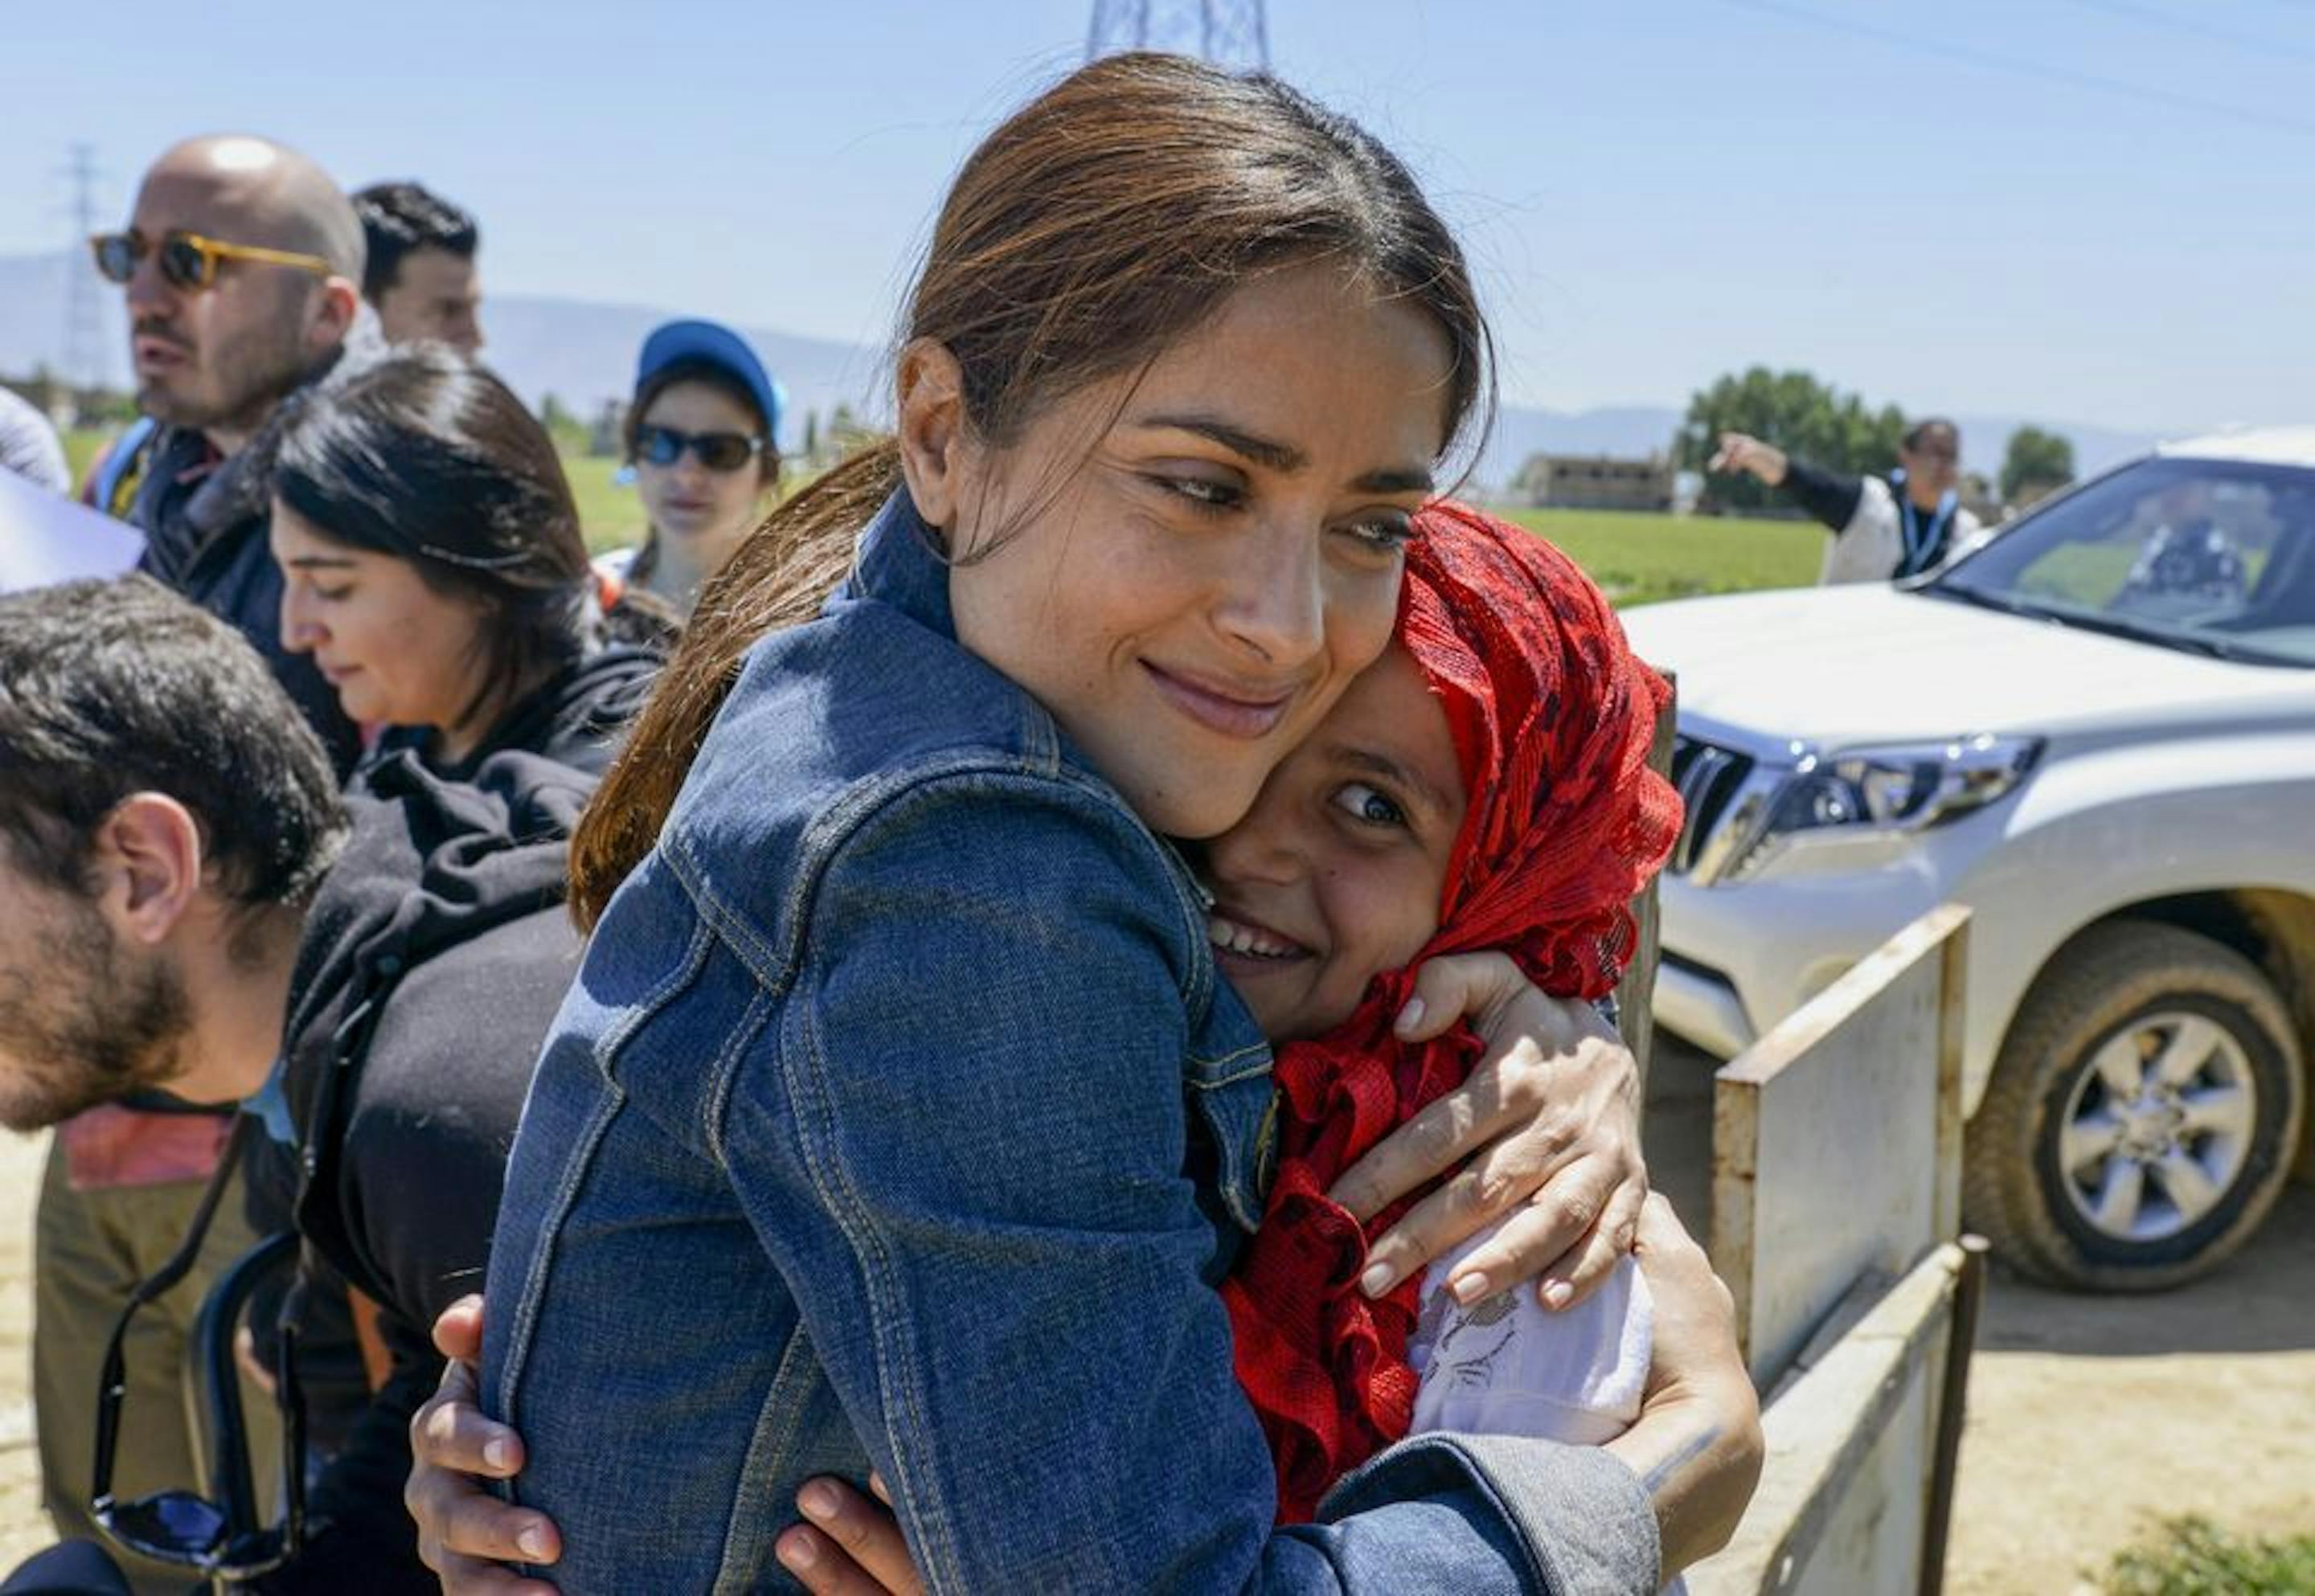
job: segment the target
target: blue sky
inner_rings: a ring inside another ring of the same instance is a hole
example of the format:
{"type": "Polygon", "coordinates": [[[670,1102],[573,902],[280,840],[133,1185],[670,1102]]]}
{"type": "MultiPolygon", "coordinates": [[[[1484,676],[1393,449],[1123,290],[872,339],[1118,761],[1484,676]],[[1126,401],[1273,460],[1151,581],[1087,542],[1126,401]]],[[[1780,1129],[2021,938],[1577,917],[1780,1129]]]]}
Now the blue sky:
{"type": "MultiPolygon", "coordinates": [[[[1273,66],[1379,132],[1416,166],[1478,261],[1513,400],[1557,407],[1678,403],[1720,371],[1758,361],[1807,367],[1878,402],[2160,430],[2315,416],[2315,0],[1616,0],[1471,3],[1273,0],[1273,66]]],[[[0,71],[11,143],[0,159],[0,254],[53,248],[67,234],[56,172],[74,138],[94,143],[116,212],[150,155],[183,132],[242,126],[300,144],[348,183],[415,174],[475,209],[485,224],[485,281],[498,289],[659,306],[848,340],[879,341],[946,178],[981,129],[1081,53],[1091,0],[933,4],[386,0],[342,7],[110,1],[92,7],[43,1],[9,7],[0,71]]]]}

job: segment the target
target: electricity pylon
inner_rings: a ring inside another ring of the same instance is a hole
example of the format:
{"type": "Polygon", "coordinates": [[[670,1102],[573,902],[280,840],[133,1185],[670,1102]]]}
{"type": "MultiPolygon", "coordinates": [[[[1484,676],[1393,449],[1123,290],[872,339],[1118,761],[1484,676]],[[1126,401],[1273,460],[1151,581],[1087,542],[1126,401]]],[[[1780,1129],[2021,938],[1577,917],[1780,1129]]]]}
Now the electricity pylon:
{"type": "Polygon", "coordinates": [[[1120,50],[1161,50],[1193,55],[1228,67],[1267,69],[1269,63],[1264,0],[1095,0],[1087,53],[1088,60],[1120,50]]]}

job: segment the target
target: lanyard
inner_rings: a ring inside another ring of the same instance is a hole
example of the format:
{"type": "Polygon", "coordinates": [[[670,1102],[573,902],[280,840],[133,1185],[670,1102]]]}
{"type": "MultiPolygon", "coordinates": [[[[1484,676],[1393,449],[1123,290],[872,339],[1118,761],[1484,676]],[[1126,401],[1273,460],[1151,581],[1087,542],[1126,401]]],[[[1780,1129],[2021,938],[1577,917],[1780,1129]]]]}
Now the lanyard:
{"type": "Polygon", "coordinates": [[[1931,556],[1941,545],[1958,503],[1957,492],[1949,488],[1941,497],[1926,528],[1920,528],[1919,514],[1906,489],[1906,474],[1902,468],[1893,473],[1890,479],[1901,518],[1903,553],[1898,576],[1914,575],[1928,566],[1931,556]]]}

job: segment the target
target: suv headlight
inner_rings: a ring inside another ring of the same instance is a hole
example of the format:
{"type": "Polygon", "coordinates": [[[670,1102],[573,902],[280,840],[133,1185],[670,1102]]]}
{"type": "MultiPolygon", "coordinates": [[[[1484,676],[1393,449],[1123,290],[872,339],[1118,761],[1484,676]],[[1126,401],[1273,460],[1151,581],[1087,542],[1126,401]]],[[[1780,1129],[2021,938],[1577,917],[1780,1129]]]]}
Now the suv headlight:
{"type": "Polygon", "coordinates": [[[2041,739],[1982,733],[1947,742],[1857,749],[1805,756],[1784,785],[1754,843],[1730,873],[1737,880],[1751,874],[1792,842],[1807,838],[1917,832],[1990,803],[2011,791],[2031,770],[2044,746],[2041,739]]]}

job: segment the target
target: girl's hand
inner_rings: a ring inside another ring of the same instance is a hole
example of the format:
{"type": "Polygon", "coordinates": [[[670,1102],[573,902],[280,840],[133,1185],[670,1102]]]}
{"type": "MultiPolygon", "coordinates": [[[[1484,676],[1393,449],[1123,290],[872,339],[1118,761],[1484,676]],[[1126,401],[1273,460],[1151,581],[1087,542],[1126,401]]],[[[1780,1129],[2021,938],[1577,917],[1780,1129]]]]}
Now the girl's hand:
{"type": "Polygon", "coordinates": [[[1468,1017],[1486,1042],[1486,1054],[1465,1084],[1431,1104],[1373,1148],[1335,1183],[1330,1195],[1362,1221],[1446,1169],[1462,1167],[1372,1244],[1362,1288],[1376,1297],[1498,1219],[1499,1232],[1459,1264],[1449,1287],[1459,1302],[1475,1302],[1521,1281],[1537,1280],[1543,1306],[1558,1310],[1583,1299],[1630,1250],[1648,1184],[1640,1148],[1638,1071],[1633,1055],[1592,1005],[1547,997],[1528,982],[1507,955],[1483,953],[1435,959],[1424,968],[1396,1029],[1406,1041],[1429,1040],[1468,1017]]]}
{"type": "Polygon", "coordinates": [[[523,1441],[514,1431],[486,1417],[481,1411],[474,1366],[482,1354],[483,1299],[470,1295],[446,1309],[433,1328],[435,1345],[450,1361],[437,1392],[416,1413],[410,1426],[413,1464],[405,1489],[405,1505],[418,1526],[420,1556],[441,1581],[446,1596],[551,1596],[555,1587],[499,1565],[502,1563],[553,1564],[560,1556],[559,1532],[545,1514],[506,1503],[489,1493],[480,1481],[512,1477],[523,1467],[523,1441]]]}
{"type": "Polygon", "coordinates": [[[911,1559],[882,1477],[872,1473],[869,1483],[876,1499],[872,1501],[842,1480],[826,1476],[807,1482],[798,1493],[798,1505],[811,1522],[785,1531],[775,1547],[781,1564],[816,1596],[922,1596],[925,1583],[911,1559]]]}

